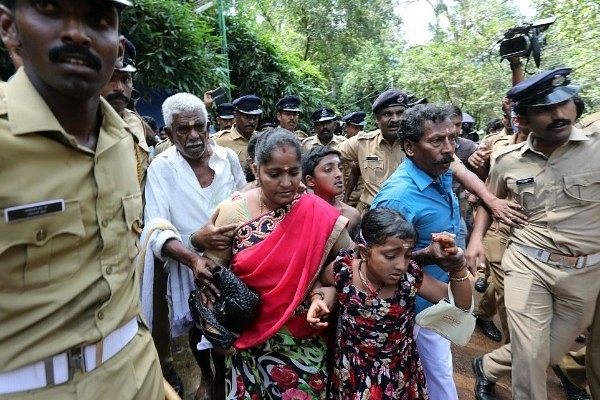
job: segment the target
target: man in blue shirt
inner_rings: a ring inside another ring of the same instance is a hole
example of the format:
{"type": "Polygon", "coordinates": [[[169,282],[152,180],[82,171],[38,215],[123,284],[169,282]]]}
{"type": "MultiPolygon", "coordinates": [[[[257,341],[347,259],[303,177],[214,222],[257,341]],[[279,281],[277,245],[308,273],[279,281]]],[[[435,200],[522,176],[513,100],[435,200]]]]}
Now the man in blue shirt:
{"type": "MultiPolygon", "coordinates": [[[[452,172],[450,168],[456,146],[454,128],[447,108],[431,104],[422,104],[407,110],[402,117],[399,134],[401,145],[406,154],[406,159],[387,180],[372,202],[372,208],[382,206],[391,207],[401,212],[405,218],[415,226],[418,236],[413,257],[419,260],[425,271],[438,280],[445,282],[449,281],[448,273],[437,264],[424,265],[422,257],[431,241],[431,234],[445,231],[454,234],[459,233],[460,223],[460,216],[458,200],[452,190],[452,172]]],[[[415,333],[418,349],[425,373],[431,399],[458,399],[452,371],[452,359],[449,341],[436,333],[427,329],[416,326],[415,333]]],[[[432,305],[421,297],[417,297],[416,313],[432,305]]]]}

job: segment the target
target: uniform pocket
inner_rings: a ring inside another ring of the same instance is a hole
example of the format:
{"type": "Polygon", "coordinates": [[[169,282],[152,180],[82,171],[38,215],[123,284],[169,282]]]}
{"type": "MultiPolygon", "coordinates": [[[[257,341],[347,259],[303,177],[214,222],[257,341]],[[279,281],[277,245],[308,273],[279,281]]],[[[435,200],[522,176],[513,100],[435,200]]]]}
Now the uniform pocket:
{"type": "Polygon", "coordinates": [[[566,176],[563,177],[564,188],[564,192],[567,197],[570,204],[599,203],[600,201],[600,171],[593,171],[566,176]]]}
{"type": "Polygon", "coordinates": [[[132,260],[137,256],[139,249],[139,233],[141,232],[142,224],[142,202],[141,193],[137,193],[137,194],[126,196],[122,198],[124,217],[127,228],[127,239],[128,257],[132,260]]]}
{"type": "Polygon", "coordinates": [[[0,257],[3,261],[0,270],[0,288],[34,288],[65,280],[74,275],[80,268],[80,249],[85,233],[80,207],[77,201],[65,202],[65,210],[59,213],[13,222],[9,224],[4,222],[0,223],[0,257]]]}
{"type": "Polygon", "coordinates": [[[377,156],[367,156],[364,165],[363,177],[364,181],[379,185],[383,183],[384,179],[384,161],[377,156]]]}

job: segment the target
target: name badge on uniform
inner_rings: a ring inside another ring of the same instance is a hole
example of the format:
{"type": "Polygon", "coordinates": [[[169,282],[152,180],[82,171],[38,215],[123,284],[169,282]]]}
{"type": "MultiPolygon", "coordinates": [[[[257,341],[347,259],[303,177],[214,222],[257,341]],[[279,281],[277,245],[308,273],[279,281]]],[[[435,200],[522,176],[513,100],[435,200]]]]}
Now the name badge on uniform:
{"type": "Polygon", "coordinates": [[[524,185],[532,184],[535,182],[535,178],[533,177],[528,177],[522,179],[516,180],[516,184],[517,186],[524,185]]]}
{"type": "Polygon", "coordinates": [[[369,161],[379,161],[379,157],[376,155],[372,155],[370,156],[366,156],[366,160],[369,161]]]}
{"type": "Polygon", "coordinates": [[[56,199],[41,202],[11,207],[5,209],[4,216],[5,221],[9,223],[45,215],[61,212],[63,212],[65,208],[64,199],[56,199]]]}

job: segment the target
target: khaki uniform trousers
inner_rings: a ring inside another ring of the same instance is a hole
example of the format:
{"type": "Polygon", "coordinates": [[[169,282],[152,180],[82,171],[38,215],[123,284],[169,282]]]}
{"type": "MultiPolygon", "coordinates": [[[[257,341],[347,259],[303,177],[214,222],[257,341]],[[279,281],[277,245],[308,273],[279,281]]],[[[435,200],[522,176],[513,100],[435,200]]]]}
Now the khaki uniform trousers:
{"type": "Polygon", "coordinates": [[[479,302],[477,312],[478,316],[483,320],[492,320],[495,314],[498,313],[500,319],[502,332],[505,343],[510,343],[510,335],[508,327],[505,303],[504,284],[504,272],[502,268],[502,258],[506,249],[507,238],[503,233],[492,230],[488,230],[483,241],[484,248],[489,267],[490,277],[488,287],[479,302]]]}
{"type": "Polygon", "coordinates": [[[106,399],[121,400],[165,400],[165,395],[161,371],[156,351],[150,334],[145,327],[141,326],[133,340],[124,347],[121,351],[97,368],[87,373],[76,372],[73,379],[69,382],[48,388],[29,391],[0,396],[4,400],[90,400],[95,399],[102,400],[106,399]]]}
{"type": "Polygon", "coordinates": [[[600,295],[596,302],[595,312],[588,339],[586,357],[586,375],[592,398],[596,399],[600,399],[600,295]]]}
{"type": "Polygon", "coordinates": [[[510,376],[512,369],[519,372],[512,375],[512,397],[517,400],[547,400],[547,367],[558,363],[568,351],[575,337],[591,323],[598,294],[598,285],[595,283],[600,281],[600,264],[580,269],[568,268],[557,268],[524,255],[509,246],[505,252],[502,262],[505,274],[505,301],[511,338],[511,342],[483,356],[483,367],[485,375],[494,382],[504,376],[510,376]]]}

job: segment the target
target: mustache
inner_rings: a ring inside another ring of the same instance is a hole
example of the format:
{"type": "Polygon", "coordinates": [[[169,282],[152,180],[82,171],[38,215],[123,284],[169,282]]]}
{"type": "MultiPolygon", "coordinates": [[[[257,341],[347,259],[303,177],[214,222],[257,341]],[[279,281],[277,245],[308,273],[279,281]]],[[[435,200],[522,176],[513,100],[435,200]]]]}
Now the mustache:
{"type": "Polygon", "coordinates": [[[64,61],[66,57],[73,56],[78,56],[82,59],[85,60],[90,67],[96,70],[101,70],[102,62],[100,58],[94,54],[86,47],[69,43],[58,47],[53,47],[48,51],[48,55],[49,59],[53,62],[59,62],[64,61]]]}
{"type": "Polygon", "coordinates": [[[128,103],[130,99],[122,93],[112,93],[109,95],[105,97],[107,98],[105,98],[109,103],[115,100],[120,100],[124,102],[124,103],[128,103]]]}
{"type": "Polygon", "coordinates": [[[445,164],[453,162],[454,160],[453,156],[449,155],[444,155],[443,157],[435,161],[434,160],[434,164],[445,164]]]}
{"type": "Polygon", "coordinates": [[[563,126],[570,125],[572,124],[572,121],[569,119],[559,119],[561,120],[556,120],[547,126],[547,129],[550,129],[559,128],[563,126]]]}

